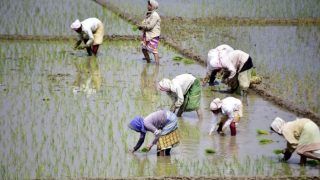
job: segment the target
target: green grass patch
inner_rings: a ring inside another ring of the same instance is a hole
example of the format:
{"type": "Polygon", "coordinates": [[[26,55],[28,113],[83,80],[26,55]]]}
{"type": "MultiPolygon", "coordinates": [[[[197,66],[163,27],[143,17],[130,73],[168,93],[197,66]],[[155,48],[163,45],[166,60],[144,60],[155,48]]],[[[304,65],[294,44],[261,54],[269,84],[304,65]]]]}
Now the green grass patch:
{"type": "Polygon", "coordinates": [[[174,56],[173,59],[173,61],[182,61],[184,58],[180,56],[174,56]]]}
{"type": "Polygon", "coordinates": [[[214,154],[216,151],[213,149],[207,148],[209,149],[205,149],[205,152],[208,154],[214,154]]]}
{"type": "Polygon", "coordinates": [[[320,161],[316,160],[308,160],[306,163],[311,166],[315,166],[320,165],[320,161]]]}
{"type": "Polygon", "coordinates": [[[265,130],[257,129],[257,134],[262,135],[269,135],[269,132],[265,130]]]}
{"type": "Polygon", "coordinates": [[[185,58],[183,61],[184,64],[194,64],[195,62],[191,59],[185,58]]]}
{"type": "Polygon", "coordinates": [[[273,142],[273,140],[269,139],[262,139],[258,142],[263,145],[265,144],[269,144],[273,142]]]}
{"type": "Polygon", "coordinates": [[[135,33],[138,29],[138,27],[137,26],[133,26],[132,29],[135,33]]]}
{"type": "Polygon", "coordinates": [[[283,153],[283,150],[281,149],[274,149],[273,152],[274,154],[278,155],[283,153]]]}

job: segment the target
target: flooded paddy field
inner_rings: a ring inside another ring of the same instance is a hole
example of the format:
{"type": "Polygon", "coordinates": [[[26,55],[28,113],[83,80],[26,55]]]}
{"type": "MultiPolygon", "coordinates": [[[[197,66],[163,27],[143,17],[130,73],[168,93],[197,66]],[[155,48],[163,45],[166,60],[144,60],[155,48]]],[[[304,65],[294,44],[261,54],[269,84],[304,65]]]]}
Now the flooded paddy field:
{"type": "MultiPolygon", "coordinates": [[[[320,165],[309,163],[303,167],[299,165],[299,158],[296,154],[286,163],[280,162],[280,157],[273,153],[273,149],[280,149],[286,146],[285,140],[276,134],[258,135],[257,129],[268,130],[271,122],[277,116],[287,120],[295,119],[296,115],[266,101],[252,92],[242,101],[247,102],[244,108],[244,115],[238,127],[237,137],[231,137],[228,130],[226,136],[208,135],[211,123],[212,115],[208,108],[213,98],[218,97],[222,98],[229,95],[216,92],[207,87],[202,89],[201,109],[204,115],[200,121],[195,112],[184,113],[178,122],[181,139],[180,145],[172,150],[172,157],[157,157],[155,147],[148,153],[137,152],[133,155],[127,151],[135,145],[139,135],[126,126],[135,115],[145,116],[159,109],[169,109],[172,100],[164,93],[160,93],[156,88],[156,83],[164,77],[170,78],[183,73],[191,73],[197,77],[202,77],[206,68],[196,63],[187,64],[171,60],[179,54],[162,43],[159,50],[161,53],[160,66],[143,62],[139,41],[105,41],[96,58],[87,57],[85,51],[72,51],[68,41],[10,41],[0,40],[0,46],[0,154],[0,176],[6,179],[10,178],[83,177],[186,176],[320,176],[320,165]],[[258,142],[263,138],[274,140],[269,144],[262,145],[258,142]],[[206,155],[206,148],[214,149],[216,153],[206,155]]],[[[147,134],[146,144],[153,139],[153,134],[147,134]]]]}
{"type": "Polygon", "coordinates": [[[137,32],[132,32],[132,26],[114,14],[92,1],[84,0],[71,1],[69,0],[48,0],[44,1],[38,0],[12,0],[10,1],[0,1],[0,11],[1,15],[0,22],[1,25],[0,30],[0,34],[11,35],[47,35],[62,36],[75,35],[75,32],[71,30],[70,26],[77,18],[81,21],[89,17],[98,17],[105,25],[105,35],[137,35],[137,32]]]}
{"type": "MultiPolygon", "coordinates": [[[[302,1],[297,1],[285,0],[281,1],[273,0],[266,1],[244,0],[240,0],[236,1],[232,0],[200,0],[196,1],[190,0],[177,0],[173,1],[167,0],[159,0],[159,14],[166,17],[178,17],[194,19],[195,18],[218,17],[230,17],[253,18],[315,18],[315,17],[319,18],[320,14],[317,7],[320,7],[320,2],[316,0],[302,1]]],[[[129,0],[106,0],[106,2],[111,3],[115,5],[136,17],[143,16],[143,13],[146,9],[146,2],[143,0],[127,1],[129,0]]]]}
{"type": "MultiPolygon", "coordinates": [[[[284,1],[251,1],[245,0],[236,2],[222,1],[201,1],[201,3],[192,1],[185,1],[182,3],[179,1],[174,1],[177,6],[168,5],[167,1],[160,2],[159,13],[163,16],[162,25],[162,35],[171,38],[179,48],[201,57],[201,60],[206,61],[208,51],[213,48],[221,44],[228,44],[235,48],[249,53],[253,59],[254,66],[256,66],[257,73],[263,77],[263,83],[262,87],[271,95],[282,98],[290,104],[294,104],[302,111],[308,111],[320,118],[320,90],[320,85],[319,81],[320,73],[319,69],[320,65],[320,41],[319,16],[318,7],[320,7],[319,1],[302,1],[291,3],[284,1]],[[228,9],[235,9],[236,6],[239,9],[233,11],[228,9]],[[202,11],[203,7],[207,11],[202,11]],[[267,20],[277,19],[274,21],[267,20]],[[180,8],[184,10],[176,10],[180,8]]],[[[119,11],[126,12],[128,16],[132,16],[136,18],[138,23],[143,16],[145,9],[144,1],[130,2],[110,0],[106,2],[117,7],[119,11]],[[126,6],[130,6],[132,12],[128,13],[126,6]]]]}

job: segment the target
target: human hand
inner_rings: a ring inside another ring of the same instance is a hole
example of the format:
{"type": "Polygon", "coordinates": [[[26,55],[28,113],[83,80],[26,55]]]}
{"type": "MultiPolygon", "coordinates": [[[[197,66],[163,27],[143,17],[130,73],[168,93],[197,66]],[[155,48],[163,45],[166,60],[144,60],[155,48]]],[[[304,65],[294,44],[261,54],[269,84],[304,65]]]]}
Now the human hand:
{"type": "Polygon", "coordinates": [[[150,151],[152,147],[152,145],[147,145],[147,150],[150,151]]]}
{"type": "Polygon", "coordinates": [[[134,153],[135,152],[134,149],[129,149],[129,150],[130,153],[134,153]]]}

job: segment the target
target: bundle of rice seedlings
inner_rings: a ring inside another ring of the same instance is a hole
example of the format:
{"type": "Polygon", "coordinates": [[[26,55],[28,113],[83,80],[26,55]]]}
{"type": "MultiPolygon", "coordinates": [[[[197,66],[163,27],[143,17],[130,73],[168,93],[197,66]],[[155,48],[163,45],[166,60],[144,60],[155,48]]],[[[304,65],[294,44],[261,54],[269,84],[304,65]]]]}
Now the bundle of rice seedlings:
{"type": "Polygon", "coordinates": [[[148,152],[148,148],[145,147],[141,149],[141,152],[148,152]]]}
{"type": "Polygon", "coordinates": [[[215,153],[215,150],[208,148],[209,149],[205,149],[205,152],[209,154],[211,154],[215,153]]]}
{"type": "Polygon", "coordinates": [[[183,57],[179,56],[174,56],[173,59],[175,61],[180,61],[184,59],[183,57]]]}
{"type": "Polygon", "coordinates": [[[283,150],[281,149],[277,149],[273,150],[273,153],[277,155],[278,155],[283,153],[283,150]]]}
{"type": "Polygon", "coordinates": [[[273,142],[273,140],[269,139],[262,139],[258,142],[260,142],[260,144],[268,144],[273,142]]]}
{"type": "Polygon", "coordinates": [[[269,135],[269,132],[265,130],[257,129],[256,132],[257,130],[257,134],[262,135],[269,135]]]}

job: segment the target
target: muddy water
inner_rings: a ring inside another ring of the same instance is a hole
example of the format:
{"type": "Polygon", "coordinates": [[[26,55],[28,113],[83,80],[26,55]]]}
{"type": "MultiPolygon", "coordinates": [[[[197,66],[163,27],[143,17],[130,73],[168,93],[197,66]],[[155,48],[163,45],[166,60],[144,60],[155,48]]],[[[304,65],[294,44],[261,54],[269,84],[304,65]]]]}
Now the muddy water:
{"type": "Polygon", "coordinates": [[[84,0],[75,1],[63,0],[48,0],[44,2],[37,0],[26,0],[22,2],[19,0],[14,0],[10,1],[0,1],[0,13],[2,17],[0,20],[1,27],[0,28],[0,34],[21,35],[58,35],[56,36],[65,35],[76,35],[70,28],[71,23],[78,19],[81,21],[90,17],[98,17],[104,24],[106,36],[114,34],[121,35],[135,35],[138,33],[132,31],[132,26],[114,14],[92,1],[84,0]]]}
{"type": "MultiPolygon", "coordinates": [[[[269,129],[269,125],[276,115],[288,120],[295,119],[295,115],[269,103],[252,93],[249,94],[244,111],[244,115],[238,128],[238,133],[236,137],[218,135],[208,136],[212,116],[208,110],[209,103],[215,97],[223,98],[228,95],[216,92],[207,87],[202,90],[203,94],[201,102],[204,115],[203,120],[197,120],[195,112],[185,113],[179,120],[181,139],[180,145],[172,151],[172,157],[156,157],[156,152],[154,148],[148,153],[137,152],[133,155],[128,153],[128,149],[133,147],[138,139],[138,134],[128,129],[127,125],[134,116],[139,115],[145,116],[158,109],[168,109],[171,104],[170,98],[165,94],[158,92],[155,87],[156,82],[165,77],[171,78],[182,73],[191,73],[198,77],[202,76],[205,68],[197,64],[188,65],[170,60],[177,55],[171,48],[161,46],[159,50],[161,54],[160,67],[155,66],[154,63],[148,64],[142,60],[138,42],[110,41],[104,43],[97,58],[88,58],[84,52],[71,50],[70,44],[64,42],[28,41],[0,41],[0,97],[1,101],[0,108],[0,150],[1,176],[5,178],[22,177],[26,178],[47,177],[110,177],[183,175],[184,176],[209,175],[292,175],[296,176],[312,175],[316,176],[320,175],[319,166],[311,166],[301,167],[297,165],[299,158],[295,155],[288,163],[280,163],[278,157],[271,152],[276,149],[285,147],[285,141],[277,135],[257,136],[256,129],[269,129]],[[263,138],[269,138],[275,140],[270,145],[260,145],[259,140],[263,138]],[[205,154],[205,148],[212,148],[217,152],[212,155],[205,154]]],[[[146,144],[153,139],[153,135],[147,134],[146,144]]]]}

